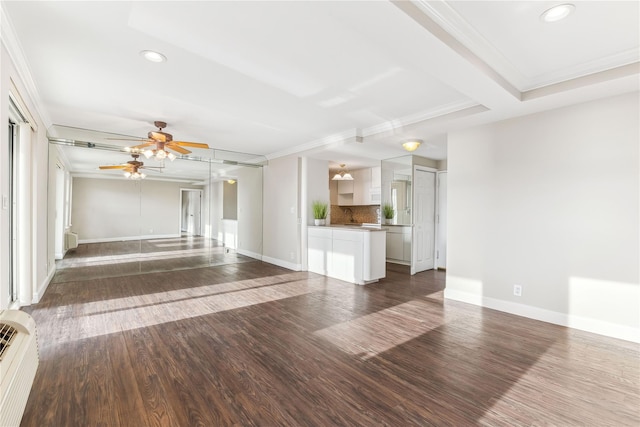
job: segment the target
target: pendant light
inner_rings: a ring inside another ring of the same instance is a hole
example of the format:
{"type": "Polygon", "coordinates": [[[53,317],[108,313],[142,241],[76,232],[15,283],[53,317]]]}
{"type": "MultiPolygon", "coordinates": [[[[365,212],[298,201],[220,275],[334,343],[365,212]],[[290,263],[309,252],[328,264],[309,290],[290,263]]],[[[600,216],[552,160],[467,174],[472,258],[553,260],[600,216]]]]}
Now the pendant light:
{"type": "Polygon", "coordinates": [[[346,164],[340,164],[341,170],[339,171],[333,176],[332,180],[353,180],[352,176],[347,169],[345,169],[346,164]]]}

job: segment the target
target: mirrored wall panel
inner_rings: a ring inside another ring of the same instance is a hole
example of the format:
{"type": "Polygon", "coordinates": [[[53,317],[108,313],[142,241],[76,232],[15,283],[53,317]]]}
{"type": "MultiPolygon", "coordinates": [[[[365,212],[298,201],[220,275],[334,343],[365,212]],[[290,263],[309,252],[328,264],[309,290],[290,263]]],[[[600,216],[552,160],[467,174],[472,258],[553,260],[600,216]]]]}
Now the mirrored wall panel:
{"type": "Polygon", "coordinates": [[[411,217],[412,201],[412,156],[408,155],[381,161],[382,191],[381,197],[382,201],[382,205],[390,205],[393,210],[393,217],[390,223],[394,225],[411,225],[412,221],[411,217]]]}
{"type": "Polygon", "coordinates": [[[138,138],[54,125],[48,132],[49,142],[50,209],[55,211],[49,232],[49,250],[55,254],[57,271],[53,281],[58,282],[130,275],[253,261],[262,255],[262,167],[267,161],[262,156],[218,150],[197,145],[165,145],[138,138]]]}

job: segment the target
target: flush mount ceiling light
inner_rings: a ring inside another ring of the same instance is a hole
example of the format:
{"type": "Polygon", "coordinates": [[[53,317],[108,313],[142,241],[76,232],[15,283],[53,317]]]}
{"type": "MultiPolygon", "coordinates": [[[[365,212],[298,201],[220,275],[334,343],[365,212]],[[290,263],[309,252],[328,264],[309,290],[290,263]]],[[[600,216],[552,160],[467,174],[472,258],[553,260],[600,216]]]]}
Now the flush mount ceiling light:
{"type": "Polygon", "coordinates": [[[236,183],[236,180],[232,179],[228,179],[230,180],[227,180],[227,184],[228,183],[232,185],[236,183]]]}
{"type": "Polygon", "coordinates": [[[340,164],[341,170],[336,173],[333,177],[332,180],[353,180],[353,178],[349,171],[345,169],[345,164],[340,164]]]}
{"type": "Polygon", "coordinates": [[[411,140],[405,141],[402,145],[405,150],[411,152],[415,151],[421,144],[424,141],[417,139],[413,139],[411,140]]]}
{"type": "Polygon", "coordinates": [[[162,62],[166,62],[167,60],[166,56],[158,52],[150,50],[144,50],[140,52],[141,56],[149,61],[158,63],[162,62]]]}
{"type": "Polygon", "coordinates": [[[542,21],[547,23],[556,22],[566,18],[575,10],[575,5],[567,3],[568,4],[560,4],[548,9],[541,14],[540,18],[542,21]]]}

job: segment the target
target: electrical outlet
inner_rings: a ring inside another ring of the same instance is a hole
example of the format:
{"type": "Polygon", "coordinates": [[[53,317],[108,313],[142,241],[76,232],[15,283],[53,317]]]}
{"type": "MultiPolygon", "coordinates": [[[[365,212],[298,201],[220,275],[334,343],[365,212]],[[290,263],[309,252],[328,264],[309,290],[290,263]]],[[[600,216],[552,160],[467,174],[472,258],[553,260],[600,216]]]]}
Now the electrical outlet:
{"type": "Polygon", "coordinates": [[[513,294],[516,296],[522,296],[522,286],[520,285],[514,285],[513,290],[513,294]]]}

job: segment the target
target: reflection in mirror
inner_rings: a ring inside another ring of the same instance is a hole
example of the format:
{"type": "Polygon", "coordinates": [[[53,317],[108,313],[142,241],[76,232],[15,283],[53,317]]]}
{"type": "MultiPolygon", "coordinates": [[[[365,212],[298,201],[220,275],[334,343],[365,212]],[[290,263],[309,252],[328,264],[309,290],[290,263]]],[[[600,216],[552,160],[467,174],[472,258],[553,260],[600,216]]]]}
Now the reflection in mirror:
{"type": "Polygon", "coordinates": [[[392,204],[395,212],[392,224],[399,225],[411,225],[412,191],[411,183],[412,171],[412,156],[409,155],[381,161],[382,189],[382,204],[392,204]]]}
{"type": "Polygon", "coordinates": [[[232,263],[253,261],[262,254],[262,166],[267,160],[260,156],[211,149],[189,148],[190,154],[177,153],[174,160],[136,157],[124,149],[138,142],[114,140],[123,136],[54,125],[48,132],[50,144],[49,156],[51,208],[56,213],[49,229],[49,250],[56,255],[56,273],[53,282],[81,280],[202,267],[232,263]],[[235,199],[225,198],[224,187],[234,180],[235,199]],[[235,218],[224,218],[226,210],[232,210],[231,204],[235,204],[235,218]],[[132,176],[131,162],[135,162],[136,170],[146,176],[132,176]]]}

